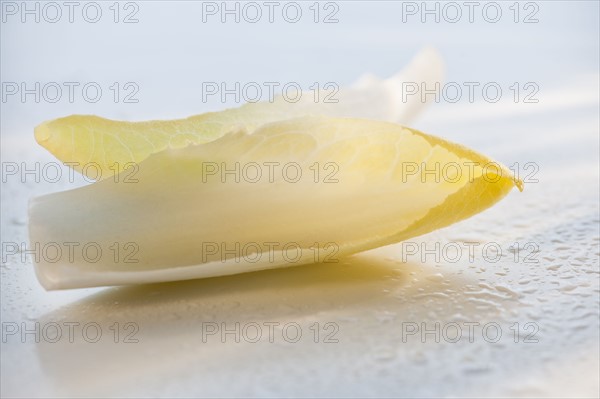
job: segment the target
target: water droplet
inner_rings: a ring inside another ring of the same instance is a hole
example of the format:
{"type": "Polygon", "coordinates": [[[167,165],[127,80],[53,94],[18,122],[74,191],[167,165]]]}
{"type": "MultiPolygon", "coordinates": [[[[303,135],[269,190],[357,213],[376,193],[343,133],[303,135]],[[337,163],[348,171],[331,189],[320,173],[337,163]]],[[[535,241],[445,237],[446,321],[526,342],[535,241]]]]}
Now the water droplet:
{"type": "Polygon", "coordinates": [[[444,275],[440,273],[434,273],[436,274],[432,274],[426,277],[427,280],[434,282],[440,282],[444,280],[444,275]]]}

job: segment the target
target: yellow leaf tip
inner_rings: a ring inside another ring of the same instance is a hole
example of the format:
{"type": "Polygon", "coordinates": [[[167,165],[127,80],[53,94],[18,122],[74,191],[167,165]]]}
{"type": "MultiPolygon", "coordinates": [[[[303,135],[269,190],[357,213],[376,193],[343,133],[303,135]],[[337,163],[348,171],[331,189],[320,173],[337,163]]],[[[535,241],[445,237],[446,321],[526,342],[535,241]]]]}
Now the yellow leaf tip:
{"type": "Polygon", "coordinates": [[[48,141],[51,135],[51,131],[48,125],[48,121],[43,123],[34,128],[34,135],[37,142],[42,146],[44,142],[48,141]]]}
{"type": "Polygon", "coordinates": [[[520,179],[516,179],[515,177],[514,181],[516,186],[520,192],[523,192],[524,188],[524,182],[520,179]]]}

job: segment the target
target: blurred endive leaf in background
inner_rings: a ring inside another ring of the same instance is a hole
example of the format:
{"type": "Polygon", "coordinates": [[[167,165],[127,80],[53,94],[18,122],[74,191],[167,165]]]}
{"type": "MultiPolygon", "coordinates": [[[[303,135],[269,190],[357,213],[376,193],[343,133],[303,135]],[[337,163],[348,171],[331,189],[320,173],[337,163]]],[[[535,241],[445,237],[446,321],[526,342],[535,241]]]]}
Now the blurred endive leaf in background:
{"type": "Polygon", "coordinates": [[[139,163],[152,154],[168,149],[182,148],[190,144],[200,144],[212,141],[240,128],[250,132],[267,123],[308,115],[319,115],[337,117],[365,118],[409,125],[426,104],[418,95],[403,99],[404,83],[428,85],[432,87],[443,79],[443,63],[437,51],[431,48],[426,48],[416,55],[406,68],[388,79],[380,79],[366,74],[349,88],[342,88],[336,93],[326,90],[319,94],[317,102],[312,92],[302,96],[298,102],[292,103],[280,96],[269,102],[250,103],[237,108],[191,116],[185,119],[135,122],[117,121],[91,115],[73,115],[45,122],[35,128],[35,137],[38,142],[60,160],[91,179],[99,180],[120,172],[133,163],[139,163]],[[92,164],[94,168],[85,168],[92,164]]]}

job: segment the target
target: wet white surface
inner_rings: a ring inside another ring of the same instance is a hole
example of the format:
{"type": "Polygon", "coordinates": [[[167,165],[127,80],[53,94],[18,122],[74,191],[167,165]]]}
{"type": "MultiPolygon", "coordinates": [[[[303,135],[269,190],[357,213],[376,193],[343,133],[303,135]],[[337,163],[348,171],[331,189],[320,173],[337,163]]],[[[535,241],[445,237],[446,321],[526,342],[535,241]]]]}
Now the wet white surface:
{"type": "MultiPolygon", "coordinates": [[[[522,175],[534,170],[522,168],[529,161],[540,168],[522,194],[515,190],[496,206],[464,222],[405,243],[361,254],[332,265],[317,265],[179,283],[132,287],[46,292],[37,283],[30,260],[18,254],[3,259],[0,270],[3,341],[0,349],[2,397],[181,396],[322,396],[431,397],[484,396],[599,397],[599,316],[600,305],[599,118],[597,50],[595,54],[577,53],[580,67],[548,65],[549,71],[540,71],[539,104],[514,104],[511,100],[493,104],[437,104],[423,114],[415,127],[473,147],[510,166],[519,161],[522,175]],[[445,258],[407,254],[407,244],[430,247],[459,244],[463,250],[455,263],[451,250],[445,258]],[[211,327],[234,329],[240,323],[240,343],[233,334],[202,335],[211,327]],[[7,334],[11,327],[33,329],[39,323],[39,343],[34,334],[7,334]],[[497,261],[494,251],[482,252],[485,244],[501,247],[502,255],[497,261]],[[434,330],[438,322],[441,337],[423,333],[422,327],[434,330]],[[465,243],[478,242],[471,260],[465,243]],[[57,324],[64,336],[52,344],[57,324]],[[462,338],[453,343],[457,325],[462,327],[462,338]],[[261,327],[262,337],[253,343],[256,325],[261,327]],[[91,342],[98,326],[103,334],[95,344],[91,342]],[[68,340],[69,325],[73,325],[73,343],[68,340]],[[595,63],[597,69],[584,67],[586,62],[595,63]],[[295,328],[303,333],[295,343],[295,328]],[[419,333],[407,334],[416,325],[419,333]],[[497,329],[503,334],[495,342],[497,329]]],[[[43,119],[70,110],[67,104],[59,111],[26,104],[7,106],[15,111],[6,122],[6,107],[3,103],[2,162],[47,162],[53,159],[33,143],[32,127],[40,121],[22,117],[29,112],[43,119]]],[[[82,183],[46,183],[8,177],[1,190],[2,242],[27,243],[27,200],[33,196],[70,188],[82,183]]],[[[475,64],[465,61],[459,74],[452,65],[460,45],[448,46],[449,79],[462,79],[475,64]]],[[[497,68],[498,79],[524,81],[532,76],[504,74],[497,68]]],[[[132,119],[144,119],[137,106],[126,109],[132,119]]],[[[575,35],[577,22],[567,20],[564,32],[575,35]]],[[[566,58],[571,44],[558,45],[556,52],[566,58]]],[[[542,55],[523,60],[526,71],[542,55]]],[[[89,112],[102,113],[102,108],[88,108],[89,112]]],[[[538,33],[551,28],[540,23],[538,33]]],[[[506,51],[497,40],[497,52],[506,51]]],[[[146,102],[152,108],[158,97],[146,102]]],[[[108,117],[116,109],[107,107],[108,117]]]]}

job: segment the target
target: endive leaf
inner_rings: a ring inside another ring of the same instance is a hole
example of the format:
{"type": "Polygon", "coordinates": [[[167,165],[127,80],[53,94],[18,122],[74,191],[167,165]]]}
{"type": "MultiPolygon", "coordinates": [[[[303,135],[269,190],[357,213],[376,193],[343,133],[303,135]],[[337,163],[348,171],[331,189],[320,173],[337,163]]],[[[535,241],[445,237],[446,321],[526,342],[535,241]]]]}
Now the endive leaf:
{"type": "Polygon", "coordinates": [[[343,256],[393,243],[443,227],[481,211],[505,196],[513,186],[522,186],[507,169],[468,149],[396,124],[371,120],[319,117],[304,117],[264,125],[251,134],[243,128],[211,142],[158,152],[143,160],[129,182],[123,180],[132,171],[125,171],[116,179],[106,179],[85,187],[33,199],[30,205],[30,237],[32,245],[43,247],[50,243],[78,243],[71,259],[57,261],[41,258],[36,261],[36,272],[44,288],[54,289],[167,281],[224,275],[322,261],[334,261],[343,256]],[[102,251],[101,257],[86,255],[82,249],[91,243],[102,251]],[[136,252],[126,260],[124,251],[136,252]],[[121,254],[116,258],[114,248],[120,248],[121,254]],[[423,173],[437,170],[441,173],[423,173]]]}
{"type": "Polygon", "coordinates": [[[424,84],[431,88],[442,79],[442,61],[434,49],[425,49],[401,72],[385,80],[365,76],[352,87],[340,90],[333,98],[338,103],[325,103],[325,92],[319,96],[319,101],[315,102],[314,93],[305,93],[297,103],[286,102],[281,96],[272,102],[250,103],[238,108],[202,114],[179,120],[135,122],[117,121],[90,115],[74,115],[45,122],[35,128],[35,139],[60,160],[92,179],[103,179],[123,170],[132,163],[139,163],[152,154],[167,149],[182,148],[190,144],[200,144],[212,141],[236,129],[243,128],[250,132],[263,124],[305,115],[317,115],[366,118],[408,124],[425,104],[420,95],[405,96],[403,83],[424,84]]]}

